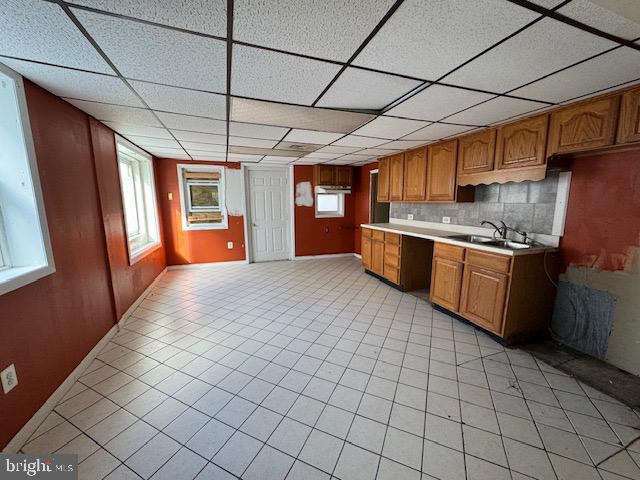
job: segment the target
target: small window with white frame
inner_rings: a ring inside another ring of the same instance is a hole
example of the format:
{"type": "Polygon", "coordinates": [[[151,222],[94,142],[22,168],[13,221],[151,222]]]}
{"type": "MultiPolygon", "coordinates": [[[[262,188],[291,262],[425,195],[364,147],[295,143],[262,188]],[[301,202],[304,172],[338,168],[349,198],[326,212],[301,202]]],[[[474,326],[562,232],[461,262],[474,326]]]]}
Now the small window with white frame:
{"type": "Polygon", "coordinates": [[[117,137],[117,148],[120,179],[130,263],[134,263],[150,252],[160,247],[160,239],[152,158],[147,154],[122,138],[117,137]]]}
{"type": "Polygon", "coordinates": [[[224,167],[220,166],[198,165],[192,165],[178,164],[178,172],[183,230],[195,230],[226,229],[228,224],[224,198],[224,167]]]}
{"type": "Polygon", "coordinates": [[[344,217],[344,192],[316,192],[315,199],[315,218],[344,217]]]}
{"type": "Polygon", "coordinates": [[[0,64],[0,295],[19,288],[55,272],[55,268],[35,154],[22,78],[18,73],[0,64]]]}

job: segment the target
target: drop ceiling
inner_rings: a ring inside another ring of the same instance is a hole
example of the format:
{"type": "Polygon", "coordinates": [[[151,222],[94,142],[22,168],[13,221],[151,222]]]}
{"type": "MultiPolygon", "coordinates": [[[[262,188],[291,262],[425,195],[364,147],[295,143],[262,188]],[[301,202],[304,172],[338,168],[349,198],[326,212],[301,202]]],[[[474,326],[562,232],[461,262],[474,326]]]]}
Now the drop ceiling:
{"type": "Polygon", "coordinates": [[[0,62],[90,114],[156,157],[275,164],[333,164],[362,165],[397,151],[426,144],[620,86],[640,82],[640,15],[623,0],[429,0],[355,0],[347,2],[236,0],[115,1],[111,0],[5,0],[0,15],[0,62]]]}

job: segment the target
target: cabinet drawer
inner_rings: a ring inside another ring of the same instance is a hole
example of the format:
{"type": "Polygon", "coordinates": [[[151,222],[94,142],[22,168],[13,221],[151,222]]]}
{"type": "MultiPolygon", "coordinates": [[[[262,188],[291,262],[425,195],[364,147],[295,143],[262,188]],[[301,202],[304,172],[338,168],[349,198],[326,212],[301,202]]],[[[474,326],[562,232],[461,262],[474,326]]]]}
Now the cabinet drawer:
{"type": "Polygon", "coordinates": [[[464,261],[464,248],[458,246],[441,243],[436,242],[434,248],[434,256],[441,258],[445,258],[457,261],[464,261]]]}
{"type": "Polygon", "coordinates": [[[385,232],[378,230],[372,230],[372,238],[375,240],[384,241],[385,237],[385,232]]]}
{"type": "Polygon", "coordinates": [[[511,257],[503,255],[499,255],[480,251],[471,249],[467,249],[466,259],[468,264],[484,268],[496,272],[509,273],[511,262],[511,257]]]}
{"type": "Polygon", "coordinates": [[[365,227],[361,228],[361,235],[362,237],[371,238],[372,234],[372,230],[368,228],[363,228],[365,227]]]}
{"type": "Polygon", "coordinates": [[[401,236],[402,235],[393,233],[387,232],[385,232],[385,243],[388,244],[399,245],[400,243],[401,236]]]}
{"type": "Polygon", "coordinates": [[[395,284],[400,284],[400,269],[392,265],[385,263],[384,268],[384,273],[383,275],[386,279],[395,284]]]}

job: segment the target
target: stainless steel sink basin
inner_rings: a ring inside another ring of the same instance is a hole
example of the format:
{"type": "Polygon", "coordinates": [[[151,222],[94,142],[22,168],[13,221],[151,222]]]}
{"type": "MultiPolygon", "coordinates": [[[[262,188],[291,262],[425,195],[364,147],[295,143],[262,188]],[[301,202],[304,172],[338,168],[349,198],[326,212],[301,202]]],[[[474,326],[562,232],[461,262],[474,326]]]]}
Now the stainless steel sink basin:
{"type": "Polygon", "coordinates": [[[467,242],[474,243],[483,244],[490,243],[496,241],[494,238],[482,236],[474,235],[457,235],[448,237],[449,239],[467,242]]]}
{"type": "Polygon", "coordinates": [[[531,248],[531,245],[525,243],[509,240],[497,239],[490,242],[485,243],[485,245],[495,246],[501,248],[509,249],[511,250],[526,249],[531,248]]]}
{"type": "Polygon", "coordinates": [[[524,243],[511,240],[488,237],[476,235],[456,235],[448,237],[449,239],[495,247],[513,250],[526,249],[531,248],[531,245],[524,243]]]}

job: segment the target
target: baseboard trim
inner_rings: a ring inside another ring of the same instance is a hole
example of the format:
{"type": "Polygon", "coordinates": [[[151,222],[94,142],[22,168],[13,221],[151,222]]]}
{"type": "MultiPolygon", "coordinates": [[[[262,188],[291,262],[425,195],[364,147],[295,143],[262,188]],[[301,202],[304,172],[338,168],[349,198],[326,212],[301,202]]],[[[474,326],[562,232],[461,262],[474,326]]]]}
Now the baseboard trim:
{"type": "Polygon", "coordinates": [[[352,257],[358,255],[354,253],[342,253],[340,254],[326,254],[316,255],[300,256],[296,256],[292,259],[295,260],[307,260],[314,259],[331,258],[335,258],[352,257]]]}
{"type": "Polygon", "coordinates": [[[167,267],[168,271],[182,270],[199,269],[205,269],[213,267],[220,267],[227,266],[249,264],[248,260],[242,260],[238,261],[227,261],[219,262],[199,263],[180,265],[172,265],[167,267]]]}
{"type": "Polygon", "coordinates": [[[2,451],[2,453],[17,453],[54,409],[54,408],[107,344],[115,335],[126,321],[166,272],[166,267],[154,280],[127,310],[120,319],[102,338],[91,350],[71,373],[53,393],[30,419],[7,444],[2,451]]]}

